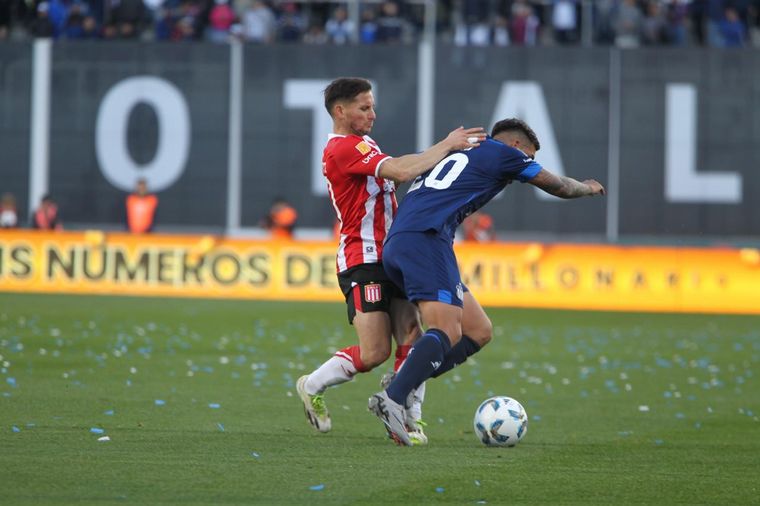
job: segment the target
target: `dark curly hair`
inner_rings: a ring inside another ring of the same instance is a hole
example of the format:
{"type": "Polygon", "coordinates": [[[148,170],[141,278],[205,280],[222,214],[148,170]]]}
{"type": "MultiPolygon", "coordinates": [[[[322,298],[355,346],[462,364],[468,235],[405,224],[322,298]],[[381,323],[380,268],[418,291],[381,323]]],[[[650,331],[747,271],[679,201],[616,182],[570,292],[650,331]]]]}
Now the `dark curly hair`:
{"type": "Polygon", "coordinates": [[[491,137],[494,137],[500,133],[505,132],[518,132],[524,135],[533,145],[537,152],[540,148],[540,143],[535,133],[524,121],[517,118],[509,118],[497,122],[494,126],[491,133],[491,137]]]}
{"type": "Polygon", "coordinates": [[[351,101],[360,94],[372,90],[372,85],[368,80],[363,78],[347,77],[344,77],[333,80],[324,91],[325,105],[328,113],[332,116],[332,109],[336,102],[341,101],[351,101]]]}

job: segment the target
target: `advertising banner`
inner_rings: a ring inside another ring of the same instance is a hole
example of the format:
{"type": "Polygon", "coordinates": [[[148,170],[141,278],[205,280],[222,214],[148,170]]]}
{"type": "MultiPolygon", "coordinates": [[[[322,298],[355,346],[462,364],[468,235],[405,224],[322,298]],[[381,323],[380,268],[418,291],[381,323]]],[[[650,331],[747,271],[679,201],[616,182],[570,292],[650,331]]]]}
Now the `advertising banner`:
{"type": "MultiPolygon", "coordinates": [[[[52,233],[22,231],[0,233],[0,292],[72,293],[313,301],[342,301],[334,270],[336,245],[331,242],[284,242],[261,240],[232,240],[211,236],[136,236],[95,231],[80,233],[52,233]]],[[[555,308],[590,310],[648,311],[760,314],[760,254],[757,250],[674,248],[524,243],[460,244],[456,245],[463,281],[477,298],[485,306],[555,308]]]]}

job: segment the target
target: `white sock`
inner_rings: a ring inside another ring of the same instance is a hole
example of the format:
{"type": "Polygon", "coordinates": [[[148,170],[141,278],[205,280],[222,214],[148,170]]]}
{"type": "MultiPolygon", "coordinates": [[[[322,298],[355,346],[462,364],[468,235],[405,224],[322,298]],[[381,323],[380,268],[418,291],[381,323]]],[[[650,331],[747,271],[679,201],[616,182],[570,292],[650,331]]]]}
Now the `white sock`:
{"type": "Polygon", "coordinates": [[[317,369],[310,374],[304,386],[306,392],[310,395],[322,394],[328,387],[351,381],[357,372],[358,372],[349,356],[342,356],[339,352],[324,363],[317,369]]]}
{"type": "MultiPolygon", "coordinates": [[[[414,421],[422,419],[422,405],[424,401],[426,386],[426,382],[423,382],[417,389],[412,391],[413,397],[412,406],[407,409],[406,410],[407,417],[414,421]]],[[[400,371],[406,362],[405,359],[400,365],[396,372],[400,371]]]]}
{"type": "Polygon", "coordinates": [[[422,417],[422,405],[424,401],[426,387],[426,383],[424,381],[417,389],[413,391],[413,402],[411,407],[406,410],[407,414],[407,417],[413,420],[420,420],[422,417]]]}

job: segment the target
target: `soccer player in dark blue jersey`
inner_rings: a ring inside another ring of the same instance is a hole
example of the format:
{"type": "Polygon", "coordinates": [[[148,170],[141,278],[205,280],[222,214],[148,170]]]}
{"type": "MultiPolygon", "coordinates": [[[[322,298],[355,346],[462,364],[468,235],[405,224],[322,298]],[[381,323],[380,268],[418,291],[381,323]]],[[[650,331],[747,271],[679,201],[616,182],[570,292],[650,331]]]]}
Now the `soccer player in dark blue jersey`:
{"type": "Polygon", "coordinates": [[[420,176],[413,183],[399,208],[384,245],[384,268],[391,280],[404,290],[409,300],[418,305],[423,321],[428,329],[412,348],[405,363],[389,386],[369,399],[369,409],[383,421],[390,436],[398,445],[411,445],[404,421],[404,406],[411,391],[431,377],[436,377],[461,363],[490,341],[492,325],[484,310],[462,283],[453,247],[454,233],[465,217],[482,207],[513,181],[527,182],[550,194],[566,199],[605,194],[604,186],[592,179],[580,182],[572,178],[554,174],[535,161],[534,157],[540,146],[537,136],[526,123],[518,119],[506,119],[496,123],[489,138],[478,147],[452,152],[433,168],[420,176]]]}

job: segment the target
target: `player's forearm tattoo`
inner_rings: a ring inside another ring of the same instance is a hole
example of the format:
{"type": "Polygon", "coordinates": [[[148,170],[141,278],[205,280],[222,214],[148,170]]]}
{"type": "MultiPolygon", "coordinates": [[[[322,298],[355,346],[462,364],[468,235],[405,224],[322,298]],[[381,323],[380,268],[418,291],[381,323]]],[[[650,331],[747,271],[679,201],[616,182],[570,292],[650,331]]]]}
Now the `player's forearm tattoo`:
{"type": "Polygon", "coordinates": [[[562,189],[558,195],[563,198],[576,198],[592,194],[592,189],[586,184],[565,176],[560,176],[563,183],[562,189]]]}

